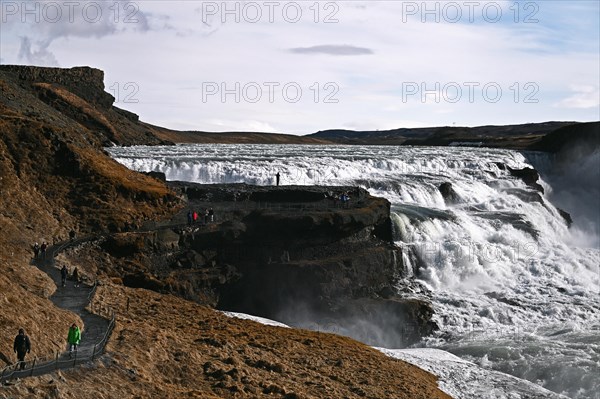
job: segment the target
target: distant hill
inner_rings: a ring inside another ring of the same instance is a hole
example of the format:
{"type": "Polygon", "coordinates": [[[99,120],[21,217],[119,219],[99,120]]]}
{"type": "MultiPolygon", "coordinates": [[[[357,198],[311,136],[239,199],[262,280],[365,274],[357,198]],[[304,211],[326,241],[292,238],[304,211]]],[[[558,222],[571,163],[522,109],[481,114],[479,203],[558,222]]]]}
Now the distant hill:
{"type": "Polygon", "coordinates": [[[178,131],[151,125],[144,123],[156,136],[163,140],[178,143],[194,143],[217,144],[334,144],[334,141],[322,138],[307,136],[299,136],[287,134],[275,133],[241,132],[224,132],[218,133],[214,132],[192,131],[178,131]]]}
{"type": "Polygon", "coordinates": [[[581,155],[594,151],[600,147],[600,122],[589,122],[587,123],[580,123],[573,125],[564,126],[546,135],[540,140],[532,145],[529,149],[554,153],[569,149],[575,146],[579,147],[578,150],[581,155]]]}
{"type": "Polygon", "coordinates": [[[325,130],[306,136],[334,141],[343,144],[379,145],[432,145],[436,146],[459,145],[470,145],[519,149],[524,149],[536,143],[547,134],[563,127],[577,124],[577,122],[546,122],[517,125],[468,127],[439,127],[417,128],[403,128],[381,131],[325,130]]]}
{"type": "Polygon", "coordinates": [[[534,123],[518,125],[467,127],[447,127],[403,128],[381,131],[357,131],[340,129],[326,130],[302,136],[277,133],[239,132],[228,132],[178,131],[142,123],[146,127],[151,130],[156,137],[163,141],[177,143],[210,143],[233,144],[326,144],[363,145],[417,145],[438,146],[461,145],[516,149],[526,149],[538,146],[541,139],[550,133],[562,128],[578,126],[579,122],[554,122],[534,123]]]}

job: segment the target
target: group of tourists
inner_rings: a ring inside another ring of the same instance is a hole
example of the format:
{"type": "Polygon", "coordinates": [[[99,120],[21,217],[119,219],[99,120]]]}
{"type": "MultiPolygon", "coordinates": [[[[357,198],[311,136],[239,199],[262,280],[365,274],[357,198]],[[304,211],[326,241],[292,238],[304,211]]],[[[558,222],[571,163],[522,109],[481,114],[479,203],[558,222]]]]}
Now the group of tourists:
{"type": "MultiPolygon", "coordinates": [[[[25,357],[31,350],[31,342],[29,337],[23,328],[20,328],[17,335],[14,340],[13,346],[13,350],[17,355],[19,369],[22,370],[25,368],[25,357]]],[[[76,353],[81,340],[81,330],[74,322],[69,329],[67,337],[67,341],[69,353],[69,357],[72,358],[74,352],[76,353]]]]}
{"type": "MultiPolygon", "coordinates": [[[[75,267],[71,275],[71,280],[75,281],[74,282],[74,287],[77,287],[76,288],[80,286],[80,278],[79,274],[78,269],[79,268],[75,267]]],[[[64,264],[60,271],[61,273],[61,283],[62,287],[66,287],[66,283],[68,276],[68,270],[67,268],[64,264]]]]}
{"type": "Polygon", "coordinates": [[[349,192],[345,191],[340,193],[335,193],[332,191],[327,191],[329,192],[325,193],[325,198],[329,200],[333,201],[333,205],[336,207],[340,206],[346,208],[349,206],[351,197],[350,198],[349,192]]]}
{"type": "MultiPolygon", "coordinates": [[[[13,350],[17,355],[19,369],[22,370],[25,368],[25,357],[31,350],[31,342],[29,337],[23,328],[19,328],[18,335],[14,338],[13,350]]],[[[81,330],[74,322],[69,329],[67,337],[69,356],[72,357],[74,352],[76,353],[81,340],[81,330]]],[[[48,247],[47,241],[43,241],[41,245],[36,241],[32,247],[35,260],[41,259],[45,260],[48,247]]],[[[64,264],[60,271],[62,287],[65,287],[69,272],[67,267],[64,264]]],[[[74,287],[79,287],[80,283],[80,275],[77,267],[75,267],[70,277],[74,282],[74,287]]],[[[69,237],[72,242],[75,238],[75,231],[71,230],[69,237]]]]}
{"type": "Polygon", "coordinates": [[[350,200],[350,198],[347,192],[342,192],[344,193],[340,194],[339,199],[342,204],[345,204],[349,202],[350,200]]]}
{"type": "Polygon", "coordinates": [[[39,243],[37,242],[33,245],[34,259],[39,259],[37,258],[45,259],[48,246],[48,244],[44,241],[41,245],[37,244],[39,243]]]}
{"type": "Polygon", "coordinates": [[[200,223],[207,224],[215,222],[215,216],[213,208],[207,208],[203,213],[200,209],[200,213],[194,210],[188,210],[187,217],[188,225],[191,225],[200,223]]]}

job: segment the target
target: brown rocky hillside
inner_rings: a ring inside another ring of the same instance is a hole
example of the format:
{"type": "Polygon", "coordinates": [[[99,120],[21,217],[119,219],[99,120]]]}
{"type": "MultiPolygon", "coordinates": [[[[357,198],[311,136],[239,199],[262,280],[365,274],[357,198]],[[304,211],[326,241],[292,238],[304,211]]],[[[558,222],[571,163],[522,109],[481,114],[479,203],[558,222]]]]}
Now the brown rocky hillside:
{"type": "MultiPolygon", "coordinates": [[[[12,350],[12,341],[19,327],[24,327],[31,337],[33,348],[29,358],[49,356],[64,349],[66,330],[73,321],[80,322],[75,315],[55,307],[48,299],[55,289],[54,281],[31,264],[31,244],[64,240],[72,229],[80,235],[119,231],[126,227],[134,227],[146,220],[166,217],[182,209],[182,200],[158,180],[128,170],[110,159],[101,148],[107,144],[157,144],[165,142],[155,136],[152,129],[138,121],[137,116],[112,106],[112,96],[104,92],[103,72],[90,68],[68,69],[0,66],[0,366],[15,360],[12,350]]],[[[0,398],[203,398],[232,397],[325,398],[444,398],[433,376],[403,362],[388,358],[364,345],[350,339],[306,331],[263,326],[250,321],[232,319],[193,302],[141,289],[128,288],[105,281],[97,293],[96,303],[116,309],[117,323],[104,356],[96,363],[74,370],[22,380],[0,388],[0,398]]]]}

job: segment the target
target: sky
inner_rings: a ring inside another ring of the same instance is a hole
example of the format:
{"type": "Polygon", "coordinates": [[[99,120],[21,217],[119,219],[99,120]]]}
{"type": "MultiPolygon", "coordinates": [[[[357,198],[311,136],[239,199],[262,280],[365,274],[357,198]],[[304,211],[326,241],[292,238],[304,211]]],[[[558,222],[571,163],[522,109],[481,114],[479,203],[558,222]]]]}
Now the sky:
{"type": "Polygon", "coordinates": [[[522,1],[195,1],[113,1],[16,1],[0,0],[0,63],[67,67],[90,66],[104,70],[106,91],[115,96],[115,105],[138,114],[143,121],[174,129],[210,131],[251,131],[307,134],[326,129],[383,130],[403,127],[464,126],[559,121],[600,121],[600,1],[522,1]]]}

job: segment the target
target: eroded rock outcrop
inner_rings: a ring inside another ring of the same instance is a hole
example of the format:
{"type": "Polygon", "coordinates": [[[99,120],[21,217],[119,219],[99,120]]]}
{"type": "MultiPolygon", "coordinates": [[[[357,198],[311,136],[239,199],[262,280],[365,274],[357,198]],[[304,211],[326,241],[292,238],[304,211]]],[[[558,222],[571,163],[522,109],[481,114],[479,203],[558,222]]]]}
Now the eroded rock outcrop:
{"type": "Polygon", "coordinates": [[[155,131],[151,126],[140,123],[137,115],[114,106],[115,98],[105,91],[103,71],[88,67],[75,67],[70,69],[12,65],[0,65],[0,78],[3,82],[4,101],[9,108],[35,120],[51,120],[54,127],[66,128],[75,121],[79,124],[80,136],[86,139],[86,134],[92,133],[93,137],[87,137],[88,143],[106,146],[115,144],[124,145],[145,144],[152,145],[169,143],[158,138],[155,131]],[[82,126],[90,132],[81,131],[82,126]]]}
{"type": "Polygon", "coordinates": [[[537,182],[540,178],[539,173],[535,169],[526,167],[527,168],[517,169],[506,166],[507,170],[509,171],[511,175],[520,179],[528,186],[539,192],[543,194],[545,189],[537,182]]]}
{"type": "Polygon", "coordinates": [[[438,188],[439,190],[446,203],[449,204],[457,203],[460,199],[458,195],[450,182],[443,182],[438,188]]]}
{"type": "Polygon", "coordinates": [[[166,293],[173,293],[220,309],[253,314],[308,328],[326,324],[331,328],[374,345],[405,346],[431,333],[437,327],[431,320],[433,310],[427,301],[401,296],[395,286],[404,272],[401,249],[391,243],[390,205],[387,200],[370,196],[366,190],[353,187],[261,187],[241,185],[197,185],[186,183],[172,183],[172,187],[186,193],[190,201],[187,208],[169,225],[146,232],[119,233],[105,239],[101,247],[113,256],[104,273],[123,277],[124,284],[133,287],[143,287],[166,293]],[[202,215],[197,223],[187,225],[187,209],[198,211],[202,215]],[[206,225],[202,216],[209,207],[214,209],[216,221],[206,225]],[[350,192],[350,203],[342,203],[336,200],[335,192],[350,192]]]}

